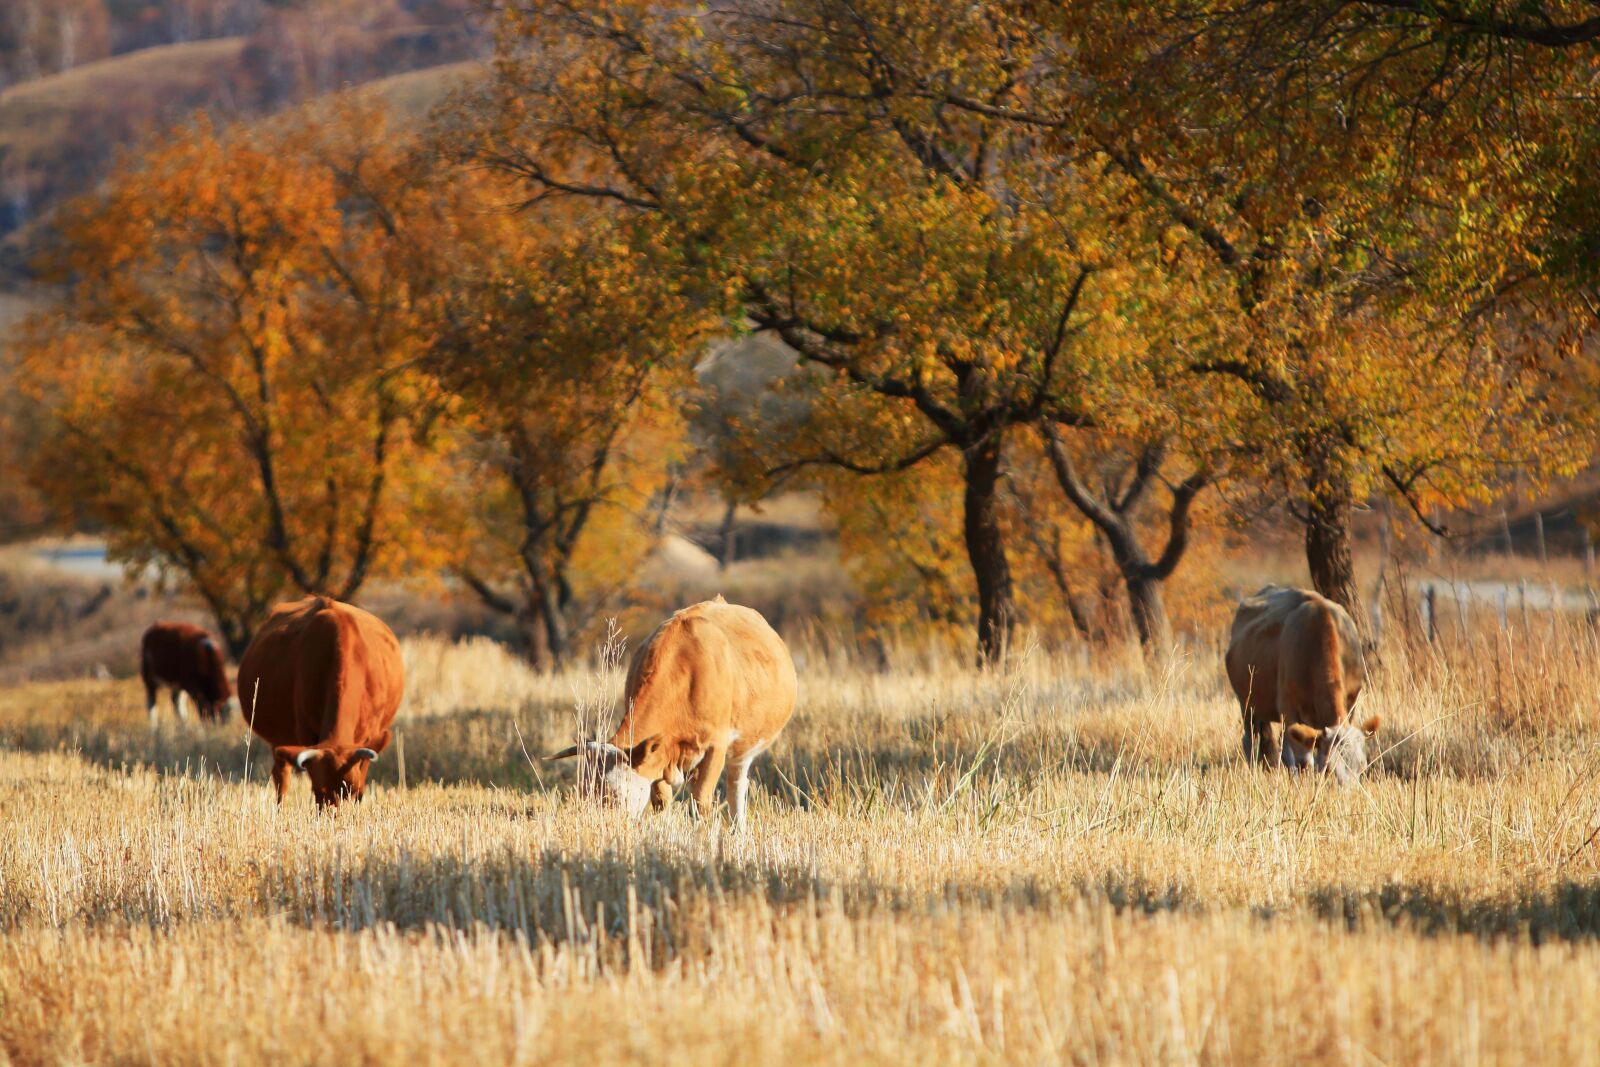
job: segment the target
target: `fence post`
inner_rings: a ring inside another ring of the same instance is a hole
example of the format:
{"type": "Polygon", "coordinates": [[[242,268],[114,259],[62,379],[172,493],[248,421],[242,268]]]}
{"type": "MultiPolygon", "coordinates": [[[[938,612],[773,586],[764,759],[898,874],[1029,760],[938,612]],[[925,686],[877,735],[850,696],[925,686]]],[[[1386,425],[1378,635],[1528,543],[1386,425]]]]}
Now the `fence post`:
{"type": "Polygon", "coordinates": [[[1430,581],[1423,587],[1422,609],[1425,637],[1430,644],[1434,643],[1436,634],[1435,609],[1435,585],[1430,581]]]}
{"type": "Polygon", "coordinates": [[[400,730],[395,730],[396,757],[398,769],[399,788],[403,790],[407,789],[407,778],[404,745],[404,732],[400,730]]]}
{"type": "Polygon", "coordinates": [[[1537,544],[1541,566],[1548,566],[1548,559],[1546,545],[1544,522],[1542,512],[1535,511],[1534,516],[1537,544]]]}

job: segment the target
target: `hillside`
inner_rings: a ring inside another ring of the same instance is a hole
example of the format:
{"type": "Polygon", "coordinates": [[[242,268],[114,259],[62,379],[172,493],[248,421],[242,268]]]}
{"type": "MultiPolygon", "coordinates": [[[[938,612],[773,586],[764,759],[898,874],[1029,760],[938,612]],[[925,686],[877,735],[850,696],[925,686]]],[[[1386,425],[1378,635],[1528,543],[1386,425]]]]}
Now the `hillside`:
{"type": "Polygon", "coordinates": [[[216,105],[245,48],[245,38],[227,38],[156,47],[105,60],[0,91],[0,232],[11,232],[27,224],[63,197],[86,187],[118,150],[188,110],[216,105]]]}
{"type": "Polygon", "coordinates": [[[471,66],[479,45],[471,28],[454,22],[436,24],[392,18],[384,20],[294,24],[276,22],[252,34],[149,47],[11,86],[0,92],[0,239],[5,240],[0,282],[12,289],[19,280],[29,237],[61,201],[92,186],[121,152],[198,110],[223,118],[263,114],[306,99],[370,82],[406,109],[425,110],[442,97],[471,66]]]}
{"type": "Polygon", "coordinates": [[[465,60],[454,63],[443,64],[377,79],[363,86],[362,91],[383,100],[396,111],[419,116],[425,114],[486,70],[486,64],[480,60],[465,60]]]}

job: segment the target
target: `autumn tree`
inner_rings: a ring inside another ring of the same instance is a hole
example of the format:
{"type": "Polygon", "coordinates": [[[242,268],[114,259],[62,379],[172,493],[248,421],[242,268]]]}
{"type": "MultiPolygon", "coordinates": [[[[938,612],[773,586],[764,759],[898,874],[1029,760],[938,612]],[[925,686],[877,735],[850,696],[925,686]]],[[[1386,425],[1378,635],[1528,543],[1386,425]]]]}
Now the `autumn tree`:
{"type": "Polygon", "coordinates": [[[647,513],[683,450],[683,397],[702,321],[680,290],[681,265],[642,252],[591,205],[545,204],[508,214],[505,185],[471,173],[458,175],[452,251],[428,259],[437,325],[426,363],[455,397],[451,422],[457,463],[438,501],[453,544],[448,564],[483,603],[517,621],[534,661],[559,661],[569,654],[579,628],[630,589],[658,534],[647,513]]]}
{"type": "Polygon", "coordinates": [[[1105,155],[1184,236],[1181,257],[1210,265],[1218,338],[1233,351],[1191,360],[1190,369],[1257,410],[1238,427],[1305,530],[1306,559],[1314,586],[1354,609],[1357,601],[1351,546],[1351,513],[1370,494],[1394,493],[1431,527],[1435,511],[1485,499],[1516,469],[1535,479],[1572,469],[1587,449],[1583,424],[1564,410],[1547,362],[1554,347],[1537,327],[1551,306],[1536,299],[1553,263],[1552,196],[1588,170],[1570,148],[1576,115],[1547,103],[1580,86],[1572,62],[1545,65],[1528,42],[1564,25],[1554,6],[1289,2],[1220,9],[1181,3],[1131,12],[1116,3],[1043,11],[1031,27],[1058,49],[1021,79],[1010,115],[1059,147],[1105,155]]]}
{"type": "Polygon", "coordinates": [[[416,416],[430,407],[432,385],[416,368],[427,338],[418,329],[407,263],[435,222],[433,177],[408,138],[386,129],[379,114],[341,106],[328,112],[303,112],[267,127],[217,130],[198,122],[70,208],[49,267],[62,289],[59,307],[35,321],[21,362],[22,386],[44,414],[45,439],[31,463],[33,480],[64,511],[104,526],[113,558],[175,576],[208,604],[232,652],[239,653],[273,601],[294,590],[354,598],[369,578],[426,559],[424,535],[408,519],[407,504],[431,477],[416,416]]]}
{"type": "MultiPolygon", "coordinates": [[[[1148,548],[1140,523],[1148,497],[1164,482],[1168,461],[1166,442],[1151,442],[1138,449],[1131,462],[1119,463],[1108,471],[1102,463],[1098,480],[1083,472],[1053,424],[1044,424],[1045,446],[1055,478],[1066,497],[1092,524],[1105,541],[1125,586],[1131,617],[1141,644],[1162,647],[1170,637],[1170,626],[1162,592],[1162,583],[1172,576],[1187,550],[1195,500],[1213,476],[1204,465],[1183,475],[1175,484],[1166,485],[1171,499],[1165,510],[1168,527],[1157,551],[1148,548]]],[[[1064,577],[1058,577],[1058,584],[1066,585],[1064,577]]]]}
{"type": "MultiPolygon", "coordinates": [[[[1112,512],[1117,544],[1063,492],[1049,452],[1036,431],[1018,432],[1009,443],[1001,518],[1010,549],[1016,600],[1032,634],[1047,641],[1065,636],[1100,642],[1133,636],[1152,651],[1162,650],[1172,631],[1165,588],[1179,571],[1174,560],[1189,557],[1189,530],[1202,520],[1198,491],[1172,479],[1175,469],[1162,464],[1158,450],[1097,446],[1090,434],[1058,435],[1053,447],[1068,455],[1075,483],[1100,506],[1112,512]]],[[[974,597],[966,572],[960,517],[946,502],[960,490],[959,468],[944,454],[906,471],[865,479],[835,472],[821,479],[824,503],[837,524],[843,555],[862,596],[869,633],[882,636],[904,627],[953,637],[968,625],[974,597]]]]}
{"type": "Polygon", "coordinates": [[[674,244],[724,298],[729,329],[753,328],[779,337],[805,364],[810,416],[799,433],[759,437],[767,474],[829,468],[863,476],[909,470],[946,452],[959,456],[961,531],[976,596],[979,654],[991,658],[1003,647],[1018,614],[1002,506],[1007,442],[1020,428],[1048,419],[1068,428],[1100,423],[1111,410],[1141,411],[1142,365],[1176,356],[1139,335],[1128,314],[1139,302],[1159,300],[1168,278],[1137,270],[1110,235],[1126,216],[1125,180],[1108,176],[1104,164],[1039,156],[1035,133],[998,115],[901,96],[894,84],[893,64],[939,61],[978,96],[999,94],[1011,79],[1009,49],[980,8],[955,13],[924,5],[738,2],[691,14],[621,0],[595,5],[556,1],[510,7],[502,25],[496,101],[478,157],[523,179],[538,197],[581,197],[612,203],[639,219],[640,232],[674,244]]]}
{"type": "MultiPolygon", "coordinates": [[[[1368,494],[1393,491],[1419,516],[1486,496],[1513,467],[1541,476],[1569,469],[1585,448],[1582,429],[1553,403],[1548,368],[1506,337],[1523,333],[1530,309],[1514,297],[1544,275],[1560,247],[1551,207],[1562,202],[1577,215],[1582,195],[1554,196],[1582,172],[1587,124],[1536,106],[1540,120],[1498,149],[1484,131],[1515,121],[1518,104],[1495,103],[1494,93],[1533,104],[1579,91],[1570,74],[1547,77],[1525,62],[1497,65],[1499,9],[1448,5],[1450,31],[1480,41],[1467,53],[1428,37],[1433,6],[1305,3],[1214,5],[978,4],[942,20],[914,6],[846,4],[822,51],[855,54],[870,74],[853,84],[830,79],[809,49],[799,97],[853,115],[876,110],[893,127],[918,135],[933,168],[952,157],[950,133],[984,119],[984,150],[1011,142],[1061,172],[1106,166],[1138,197],[1118,207],[1140,221],[1117,239],[1147,241],[1186,293],[1205,293],[1211,328],[1181,345],[1183,367],[1235,416],[1230,454],[1251,456],[1304,528],[1308,567],[1316,587],[1353,607],[1352,513],[1368,494]],[[1490,93],[1485,71],[1506,74],[1490,93]],[[1456,106],[1471,90],[1479,106],[1456,106]]],[[[828,4],[798,5],[788,19],[809,29],[827,25],[828,4]]],[[[1135,301],[1146,328],[1172,318],[1163,302],[1135,301]]],[[[732,109],[751,132],[772,92],[732,109]]],[[[784,51],[757,16],[743,38],[784,51]]],[[[1511,21],[1526,28],[1540,17],[1524,9],[1511,21]]]]}

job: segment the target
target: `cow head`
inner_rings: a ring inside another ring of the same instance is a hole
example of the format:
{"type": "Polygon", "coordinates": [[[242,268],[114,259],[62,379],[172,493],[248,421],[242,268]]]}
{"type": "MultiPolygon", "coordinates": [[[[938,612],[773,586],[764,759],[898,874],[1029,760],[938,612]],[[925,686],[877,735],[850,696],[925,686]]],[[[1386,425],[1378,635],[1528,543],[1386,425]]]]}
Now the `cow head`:
{"type": "Polygon", "coordinates": [[[1369,764],[1368,741],[1381,726],[1380,717],[1373,716],[1360,725],[1346,724],[1320,729],[1301,723],[1294,724],[1285,731],[1282,756],[1284,766],[1290,769],[1310,767],[1320,771],[1331,771],[1342,784],[1352,784],[1364,773],[1369,764]]]}
{"type": "Polygon", "coordinates": [[[546,758],[552,761],[581,757],[578,775],[578,791],[580,795],[600,800],[608,806],[621,807],[634,817],[641,815],[650,798],[653,778],[640,772],[640,765],[660,748],[659,738],[650,738],[627,749],[611,744],[595,741],[585,741],[546,758]]]}
{"type": "Polygon", "coordinates": [[[198,640],[199,678],[198,691],[190,694],[195,698],[199,715],[204,719],[225,724],[239,708],[239,702],[229,683],[224,657],[218,645],[207,635],[198,640]]]}
{"type": "Polygon", "coordinates": [[[198,711],[202,718],[219,723],[226,724],[232,716],[240,711],[240,702],[236,696],[229,695],[221,698],[207,696],[205,700],[198,702],[198,711]]]}
{"type": "Polygon", "coordinates": [[[386,746],[388,734],[387,730],[376,744],[376,748],[329,743],[313,746],[276,746],[273,751],[275,763],[280,766],[291,765],[297,771],[306,773],[310,779],[318,807],[336,806],[344,799],[361,800],[371,762],[378,758],[379,751],[386,746]]]}

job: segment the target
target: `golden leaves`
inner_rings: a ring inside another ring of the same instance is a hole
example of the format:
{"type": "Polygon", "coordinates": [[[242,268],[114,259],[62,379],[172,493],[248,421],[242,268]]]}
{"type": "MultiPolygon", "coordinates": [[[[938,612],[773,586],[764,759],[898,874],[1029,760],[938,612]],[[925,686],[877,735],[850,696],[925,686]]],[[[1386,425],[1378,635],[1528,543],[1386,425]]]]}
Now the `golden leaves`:
{"type": "Polygon", "coordinates": [[[183,571],[222,617],[247,625],[287,584],[351,593],[367,575],[393,571],[426,543],[402,505],[432,469],[404,424],[433,390],[415,368],[418,336],[426,336],[407,299],[400,246],[423,238],[430,217],[418,195],[409,146],[365,112],[300,113],[264,128],[214,129],[202,120],[189,125],[68,210],[56,270],[68,284],[60,310],[37,322],[23,378],[50,412],[51,438],[36,462],[37,480],[68,511],[110,524],[119,552],[183,571]]]}

